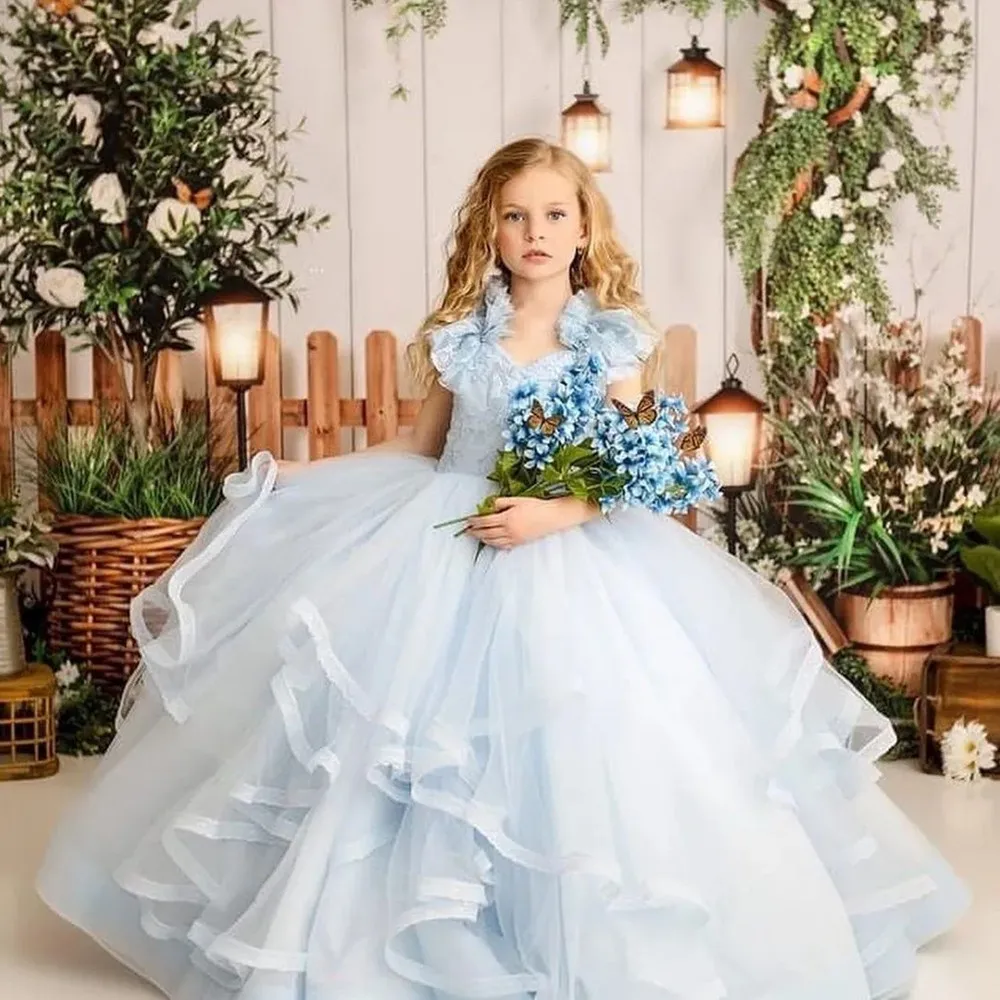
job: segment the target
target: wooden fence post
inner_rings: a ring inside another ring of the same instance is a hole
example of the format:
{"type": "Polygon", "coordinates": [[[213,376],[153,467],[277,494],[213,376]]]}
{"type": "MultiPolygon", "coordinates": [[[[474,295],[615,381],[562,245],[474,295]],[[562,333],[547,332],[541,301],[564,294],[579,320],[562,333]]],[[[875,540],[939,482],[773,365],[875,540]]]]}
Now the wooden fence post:
{"type": "Polygon", "coordinates": [[[283,457],[283,432],[281,382],[280,341],[275,333],[268,331],[265,351],[264,380],[261,385],[252,387],[248,394],[248,410],[249,454],[253,455],[256,451],[267,450],[276,458],[283,457]]]}
{"type": "Polygon", "coordinates": [[[307,362],[308,392],[306,408],[309,459],[313,460],[336,455],[340,453],[341,421],[337,340],[330,331],[314,331],[307,338],[307,362]]]}
{"type": "MultiPolygon", "coordinates": [[[[45,330],[35,338],[35,375],[36,389],[35,420],[37,428],[37,453],[41,458],[53,443],[68,433],[68,409],[66,347],[64,338],[59,330],[45,330]]],[[[48,511],[53,509],[53,503],[39,485],[38,508],[48,511]]]]}
{"type": "Polygon", "coordinates": [[[366,445],[379,444],[396,436],[398,430],[399,416],[396,341],[391,332],[382,330],[370,332],[365,342],[366,362],[366,403],[365,407],[366,445]]]}

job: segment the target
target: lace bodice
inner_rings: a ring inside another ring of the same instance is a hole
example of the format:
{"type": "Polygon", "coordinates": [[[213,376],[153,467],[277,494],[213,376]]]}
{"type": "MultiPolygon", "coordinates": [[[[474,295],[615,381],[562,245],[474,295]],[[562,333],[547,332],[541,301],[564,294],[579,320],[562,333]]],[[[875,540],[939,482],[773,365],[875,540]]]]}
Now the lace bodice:
{"type": "Polygon", "coordinates": [[[498,449],[503,446],[502,434],[511,390],[525,378],[543,385],[558,378],[566,366],[582,354],[599,352],[606,366],[606,379],[611,382],[634,372],[649,355],[653,346],[652,336],[628,309],[601,309],[592,293],[584,290],[570,298],[557,323],[560,349],[527,364],[516,363],[507,353],[500,341],[508,336],[513,307],[504,282],[498,278],[490,280],[480,305],[472,315],[431,332],[431,359],[438,372],[440,382],[454,394],[451,423],[438,467],[440,471],[454,471],[485,475],[492,469],[498,449]]]}

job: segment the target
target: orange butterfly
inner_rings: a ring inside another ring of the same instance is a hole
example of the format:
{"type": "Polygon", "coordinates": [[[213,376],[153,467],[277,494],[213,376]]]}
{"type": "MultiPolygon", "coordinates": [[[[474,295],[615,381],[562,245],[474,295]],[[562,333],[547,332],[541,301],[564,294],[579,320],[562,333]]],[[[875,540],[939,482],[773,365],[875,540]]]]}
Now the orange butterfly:
{"type": "Polygon", "coordinates": [[[78,0],[37,0],[36,5],[41,8],[58,16],[63,16],[71,12],[78,4],[78,0]]]}
{"type": "Polygon", "coordinates": [[[612,398],[612,402],[618,411],[624,418],[629,428],[635,429],[642,425],[652,424],[658,416],[658,411],[654,401],[654,390],[647,390],[642,396],[637,406],[634,410],[616,398],[612,398]]]}
{"type": "Polygon", "coordinates": [[[531,412],[527,419],[528,426],[535,430],[541,429],[542,433],[547,436],[551,436],[563,422],[563,417],[558,415],[546,416],[544,411],[540,402],[537,399],[532,402],[531,412]]]}
{"type": "Polygon", "coordinates": [[[199,210],[203,211],[210,205],[213,198],[213,192],[211,187],[204,188],[196,192],[192,192],[191,188],[177,177],[172,177],[178,200],[184,203],[193,203],[199,210]]]}
{"type": "Polygon", "coordinates": [[[680,451],[684,453],[694,453],[701,447],[707,436],[707,429],[703,426],[698,426],[684,433],[678,440],[677,446],[680,451]]]}

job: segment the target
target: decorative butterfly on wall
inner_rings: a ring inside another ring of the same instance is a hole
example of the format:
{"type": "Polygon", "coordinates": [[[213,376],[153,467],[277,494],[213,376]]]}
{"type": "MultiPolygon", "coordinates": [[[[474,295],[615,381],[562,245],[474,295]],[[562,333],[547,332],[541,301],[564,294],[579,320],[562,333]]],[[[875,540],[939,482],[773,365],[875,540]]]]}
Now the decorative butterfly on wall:
{"type": "MultiPolygon", "coordinates": [[[[612,398],[611,402],[622,416],[630,429],[635,429],[640,426],[652,424],[658,416],[658,410],[655,403],[655,390],[647,390],[642,396],[637,406],[634,410],[618,399],[612,398]]],[[[697,426],[685,432],[677,441],[677,447],[683,453],[694,453],[701,447],[707,437],[707,430],[702,426],[697,426]]]]}
{"type": "Polygon", "coordinates": [[[530,414],[527,419],[528,426],[534,430],[541,430],[544,435],[551,436],[563,422],[563,417],[558,415],[546,416],[543,408],[540,402],[536,399],[532,403],[530,414]]]}
{"type": "Polygon", "coordinates": [[[37,6],[58,16],[63,16],[71,12],[78,4],[78,0],[37,0],[37,6]]]}
{"type": "Polygon", "coordinates": [[[172,177],[178,201],[194,204],[201,211],[207,209],[213,200],[213,191],[210,186],[193,193],[190,186],[177,177],[172,177]]]}

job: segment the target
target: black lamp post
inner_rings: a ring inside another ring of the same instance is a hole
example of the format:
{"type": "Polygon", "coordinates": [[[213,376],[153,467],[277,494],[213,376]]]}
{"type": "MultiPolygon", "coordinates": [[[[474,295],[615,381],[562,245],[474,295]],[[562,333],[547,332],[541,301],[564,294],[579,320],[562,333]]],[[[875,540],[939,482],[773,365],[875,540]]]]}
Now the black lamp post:
{"type": "Polygon", "coordinates": [[[209,296],[204,304],[204,316],[215,381],[232,389],[236,395],[237,441],[240,471],[247,467],[246,393],[250,387],[263,383],[268,324],[269,297],[253,283],[240,277],[227,278],[220,289],[209,296]]]}
{"type": "Polygon", "coordinates": [[[726,502],[726,532],[729,552],[735,556],[737,548],[736,521],[736,502],[739,495],[753,487],[756,477],[765,404],[742,388],[742,383],[736,376],[739,361],[733,353],[727,362],[726,375],[719,390],[691,410],[700,417],[707,433],[705,447],[707,456],[715,466],[726,502]]]}

